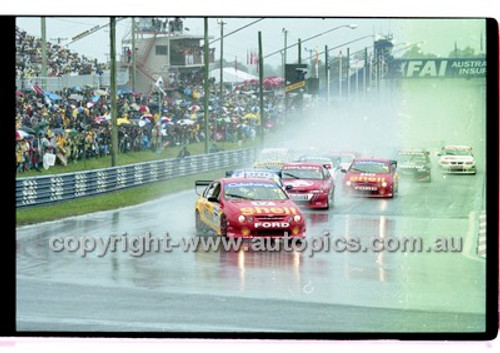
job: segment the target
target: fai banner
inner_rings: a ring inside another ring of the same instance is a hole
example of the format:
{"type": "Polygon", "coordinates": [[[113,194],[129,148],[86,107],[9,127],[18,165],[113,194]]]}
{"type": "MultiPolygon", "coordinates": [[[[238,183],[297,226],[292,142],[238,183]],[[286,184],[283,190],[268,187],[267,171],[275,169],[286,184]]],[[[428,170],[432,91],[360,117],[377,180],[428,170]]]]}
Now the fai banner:
{"type": "Polygon", "coordinates": [[[481,78],[486,77],[486,58],[473,58],[469,59],[461,58],[448,58],[446,59],[394,59],[392,62],[392,73],[395,78],[481,78]]]}

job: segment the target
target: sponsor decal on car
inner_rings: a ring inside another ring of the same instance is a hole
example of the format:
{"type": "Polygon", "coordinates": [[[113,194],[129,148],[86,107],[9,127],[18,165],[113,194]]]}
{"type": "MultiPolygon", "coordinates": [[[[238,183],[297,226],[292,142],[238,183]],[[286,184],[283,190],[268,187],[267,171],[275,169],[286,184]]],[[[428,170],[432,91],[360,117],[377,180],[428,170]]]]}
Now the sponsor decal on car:
{"type": "Polygon", "coordinates": [[[276,203],[275,203],[271,201],[252,201],[251,204],[255,206],[276,206],[276,203]]]}
{"type": "Polygon", "coordinates": [[[357,190],[364,191],[377,191],[377,187],[360,186],[357,186],[353,189],[357,190]]]}
{"type": "Polygon", "coordinates": [[[292,170],[299,169],[314,170],[318,170],[322,169],[316,166],[297,166],[293,165],[295,166],[290,166],[286,167],[286,166],[282,169],[285,170],[292,170]]]}
{"type": "Polygon", "coordinates": [[[284,184],[288,185],[292,185],[291,186],[296,188],[301,187],[309,187],[313,185],[314,183],[310,181],[304,180],[294,180],[292,181],[288,181],[284,184]]]}
{"type": "Polygon", "coordinates": [[[253,224],[256,229],[259,228],[287,228],[291,225],[289,223],[285,222],[257,222],[253,224]]]}
{"type": "Polygon", "coordinates": [[[243,215],[248,216],[256,214],[270,214],[268,213],[275,214],[294,214],[292,215],[298,214],[297,209],[294,207],[243,207],[239,210],[243,215]]]}
{"type": "Polygon", "coordinates": [[[348,179],[351,181],[368,182],[382,182],[386,181],[385,178],[381,177],[375,177],[357,176],[352,176],[348,179]]]}
{"type": "Polygon", "coordinates": [[[292,200],[297,201],[308,201],[311,197],[311,195],[309,194],[296,194],[290,193],[289,196],[292,200]]]}
{"type": "Polygon", "coordinates": [[[235,182],[231,183],[229,183],[225,186],[228,188],[255,187],[274,188],[277,187],[274,183],[266,183],[248,182],[235,182]]]}

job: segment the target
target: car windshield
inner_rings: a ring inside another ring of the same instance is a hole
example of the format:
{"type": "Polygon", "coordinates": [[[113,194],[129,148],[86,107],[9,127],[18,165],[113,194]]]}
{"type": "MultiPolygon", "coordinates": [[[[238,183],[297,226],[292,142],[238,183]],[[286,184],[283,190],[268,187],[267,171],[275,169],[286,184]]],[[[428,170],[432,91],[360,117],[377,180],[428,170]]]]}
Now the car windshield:
{"type": "Polygon", "coordinates": [[[281,180],[278,174],[268,171],[253,170],[249,169],[251,170],[237,170],[232,172],[231,177],[234,178],[259,178],[270,179],[274,181],[279,185],[281,184],[281,180]]]}
{"type": "Polygon", "coordinates": [[[422,163],[426,163],[427,161],[426,157],[424,154],[414,153],[415,154],[407,153],[408,154],[403,153],[401,154],[399,154],[398,159],[399,162],[403,162],[422,163]]]}
{"type": "Polygon", "coordinates": [[[386,163],[379,162],[373,161],[360,161],[358,162],[354,162],[349,169],[349,172],[372,173],[388,173],[390,172],[389,165],[386,163]]]}
{"type": "Polygon", "coordinates": [[[302,162],[313,163],[330,164],[332,163],[329,159],[325,158],[304,157],[303,157],[299,160],[302,162]]]}
{"type": "Polygon", "coordinates": [[[232,183],[225,184],[224,194],[224,198],[231,201],[254,200],[284,200],[288,198],[284,192],[277,184],[270,182],[236,182],[232,183]]]}
{"type": "Polygon", "coordinates": [[[446,149],[444,150],[443,151],[443,155],[460,156],[467,156],[471,155],[470,151],[469,151],[465,149],[446,149]]]}
{"type": "Polygon", "coordinates": [[[282,178],[285,179],[316,179],[320,180],[323,179],[323,175],[321,169],[317,168],[287,168],[282,170],[282,178]]]}

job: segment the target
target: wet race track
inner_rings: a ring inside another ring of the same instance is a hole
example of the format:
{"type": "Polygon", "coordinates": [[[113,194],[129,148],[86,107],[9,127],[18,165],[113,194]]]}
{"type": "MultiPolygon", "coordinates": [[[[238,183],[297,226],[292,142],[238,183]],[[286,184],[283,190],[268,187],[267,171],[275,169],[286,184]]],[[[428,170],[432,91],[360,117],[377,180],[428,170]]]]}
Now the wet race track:
{"type": "MultiPolygon", "coordinates": [[[[306,211],[308,238],[327,236],[331,240],[356,236],[364,245],[376,237],[384,239],[419,238],[424,246],[423,251],[327,251],[318,251],[311,255],[308,251],[254,251],[249,247],[236,251],[185,251],[176,247],[170,251],[150,251],[138,256],[119,248],[100,257],[96,250],[82,256],[77,252],[51,250],[48,243],[52,237],[87,237],[107,239],[112,236],[138,237],[150,232],[153,237],[161,238],[167,231],[173,244],[196,236],[194,226],[195,190],[182,191],[141,205],[47,223],[17,228],[17,330],[22,331],[77,331],[178,332],[182,331],[237,332],[479,332],[485,329],[485,260],[477,256],[476,222],[484,199],[484,120],[473,120],[473,129],[461,126],[451,132],[455,138],[439,137],[439,130],[421,134],[434,118],[415,108],[409,102],[395,113],[383,115],[373,126],[373,133],[388,134],[387,126],[402,132],[399,138],[405,141],[418,142],[434,153],[442,142],[470,144],[474,148],[478,162],[478,175],[443,175],[436,169],[435,156],[432,183],[415,183],[401,179],[399,194],[393,199],[350,198],[342,194],[338,178],[334,207],[327,211],[306,211]],[[426,251],[438,238],[454,240],[452,251],[426,251]]],[[[349,124],[370,124],[375,116],[359,113],[349,124]]],[[[468,102],[462,102],[482,113],[484,118],[484,105],[468,102]]]]}

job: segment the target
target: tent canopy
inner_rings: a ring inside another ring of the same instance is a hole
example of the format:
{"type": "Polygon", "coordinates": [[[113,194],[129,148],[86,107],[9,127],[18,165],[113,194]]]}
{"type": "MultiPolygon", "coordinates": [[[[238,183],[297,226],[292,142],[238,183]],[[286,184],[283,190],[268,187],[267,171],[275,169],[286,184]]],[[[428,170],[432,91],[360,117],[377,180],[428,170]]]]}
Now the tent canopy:
{"type": "MultiPolygon", "coordinates": [[[[233,67],[227,67],[223,69],[223,81],[229,83],[241,83],[244,81],[254,79],[258,79],[258,77],[245,72],[240,70],[237,70],[233,67]]],[[[220,69],[215,69],[209,72],[209,77],[214,77],[216,82],[220,82],[220,69]]]]}

